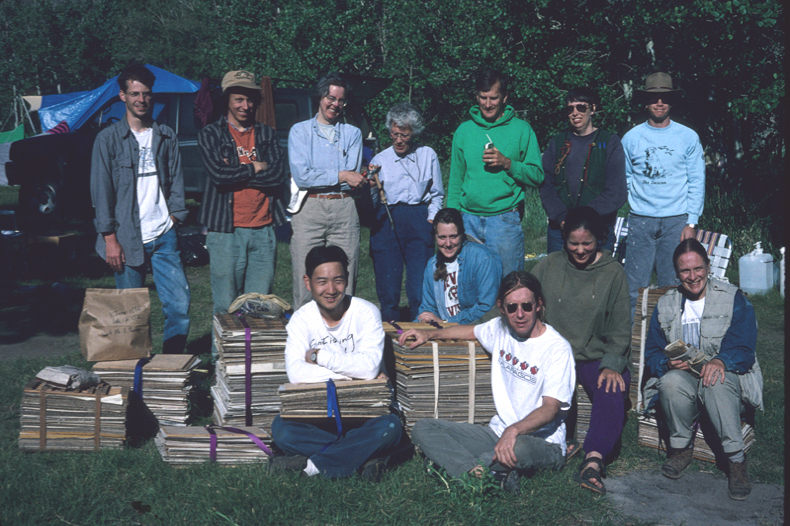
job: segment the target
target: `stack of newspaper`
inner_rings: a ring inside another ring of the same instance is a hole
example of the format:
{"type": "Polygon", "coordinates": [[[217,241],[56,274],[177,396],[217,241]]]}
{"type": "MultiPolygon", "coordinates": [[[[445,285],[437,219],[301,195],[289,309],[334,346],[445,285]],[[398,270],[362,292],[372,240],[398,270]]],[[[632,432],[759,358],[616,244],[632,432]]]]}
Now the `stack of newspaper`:
{"type": "Polygon", "coordinates": [[[219,354],[216,370],[216,384],[211,389],[214,405],[213,418],[216,424],[237,426],[252,425],[269,429],[272,421],[280,410],[279,387],[288,382],[285,366],[284,352],[287,335],[283,319],[272,320],[228,314],[214,316],[214,335],[219,354]]]}
{"type": "MultiPolygon", "coordinates": [[[[668,438],[668,429],[661,430],[655,416],[639,416],[638,435],[638,444],[665,451],[668,438]]],[[[706,441],[703,426],[699,426],[695,431],[693,456],[699,460],[710,462],[716,462],[714,449],[720,449],[714,432],[709,432],[708,436],[711,444],[706,441]],[[710,448],[713,443],[714,448],[710,448]]],[[[748,451],[754,444],[756,439],[753,427],[742,420],[741,427],[744,443],[744,452],[748,451]]]]}
{"type": "Polygon", "coordinates": [[[225,430],[220,428],[162,426],[155,438],[155,443],[164,461],[173,465],[185,465],[204,462],[211,460],[212,454],[211,436],[215,435],[214,460],[218,463],[228,465],[266,462],[269,455],[254,442],[247,433],[252,435],[262,442],[271,442],[270,437],[264,430],[257,427],[242,427],[238,429],[242,433],[225,430]]]}
{"type": "Polygon", "coordinates": [[[35,378],[24,387],[21,409],[21,425],[18,446],[26,450],[97,450],[103,448],[122,448],[125,438],[125,423],[128,395],[128,389],[101,383],[97,386],[78,390],[68,390],[50,385],[35,378]]]}
{"type": "MultiPolygon", "coordinates": [[[[348,417],[373,418],[389,414],[391,395],[387,379],[375,379],[367,381],[360,380],[334,381],[338,406],[341,416],[348,417]]],[[[279,392],[282,407],[281,411],[282,417],[293,418],[304,418],[327,417],[327,386],[324,382],[310,384],[286,384],[282,386],[279,392]]]]}
{"type": "MultiPolygon", "coordinates": [[[[142,400],[155,417],[160,425],[175,425],[186,426],[189,420],[189,393],[194,387],[192,370],[201,362],[198,357],[191,355],[158,354],[152,356],[149,362],[141,367],[141,382],[142,400]]],[[[114,386],[133,388],[135,370],[139,360],[99,361],[93,367],[93,371],[100,376],[102,380],[114,386]]]]}
{"type": "MultiPolygon", "coordinates": [[[[409,430],[418,419],[437,418],[458,422],[486,424],[496,412],[491,387],[491,358],[476,340],[467,341],[451,340],[428,342],[414,349],[398,344],[398,331],[413,328],[426,329],[432,327],[423,323],[399,323],[395,326],[385,322],[384,329],[392,345],[396,370],[396,390],[397,400],[404,413],[409,430]]],[[[454,325],[449,323],[442,326],[454,325]]]]}

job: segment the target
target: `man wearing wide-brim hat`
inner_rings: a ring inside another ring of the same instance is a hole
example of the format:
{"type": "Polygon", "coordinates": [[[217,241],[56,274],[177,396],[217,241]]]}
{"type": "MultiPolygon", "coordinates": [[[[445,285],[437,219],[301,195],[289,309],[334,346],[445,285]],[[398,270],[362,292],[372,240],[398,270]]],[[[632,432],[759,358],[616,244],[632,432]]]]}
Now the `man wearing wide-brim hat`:
{"type": "Polygon", "coordinates": [[[658,278],[658,286],[675,285],[676,279],[672,258],[673,251],[681,240],[696,237],[695,229],[703,209],[705,184],[705,167],[702,147],[697,133],[670,118],[671,107],[680,99],[681,90],[675,88],[672,77],[668,73],[658,72],[646,77],[644,89],[637,91],[637,102],[644,105],[647,112],[647,121],[631,129],[623,138],[630,212],[628,223],[627,249],[625,267],[629,285],[632,318],[635,310],[638,289],[649,285],[654,267],[658,278]]]}
{"type": "Polygon", "coordinates": [[[253,73],[242,70],[228,72],[222,79],[221,118],[201,130],[197,139],[207,176],[206,187],[197,220],[208,229],[206,241],[211,261],[211,282],[214,315],[227,313],[229,306],[239,295],[249,293],[271,294],[275,269],[276,249],[274,227],[285,220],[284,205],[282,197],[286,176],[285,159],[273,129],[255,120],[256,111],[261,101],[261,92],[253,73]]]}

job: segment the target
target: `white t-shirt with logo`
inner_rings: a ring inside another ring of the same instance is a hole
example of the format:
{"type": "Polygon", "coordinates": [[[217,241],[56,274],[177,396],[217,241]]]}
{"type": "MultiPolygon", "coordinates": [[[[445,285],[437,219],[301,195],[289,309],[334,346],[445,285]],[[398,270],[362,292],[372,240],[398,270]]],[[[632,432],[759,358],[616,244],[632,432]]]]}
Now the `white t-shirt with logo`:
{"type": "Polygon", "coordinates": [[[559,400],[561,407],[556,419],[532,434],[554,444],[560,444],[564,454],[566,434],[564,420],[570,407],[576,380],[575,365],[571,346],[558,332],[548,325],[540,337],[519,340],[501,317],[475,327],[474,334],[483,347],[492,354],[492,389],[497,414],[490,421],[490,427],[499,437],[511,425],[523,419],[543,404],[542,397],[547,396],[559,400]]]}
{"type": "Polygon", "coordinates": [[[683,313],[681,318],[683,333],[682,339],[686,343],[698,348],[700,343],[700,322],[705,304],[705,297],[695,301],[685,301],[683,313]]]}
{"type": "Polygon", "coordinates": [[[461,311],[458,292],[458,281],[459,263],[457,258],[451,263],[446,263],[447,276],[444,282],[444,298],[445,306],[448,312],[448,316],[451,317],[455,316],[461,311]]]}
{"type": "Polygon", "coordinates": [[[136,185],[142,240],[144,244],[152,241],[168,231],[172,226],[172,222],[164,195],[160,186],[152,146],[152,127],[142,132],[132,131],[139,147],[137,187],[136,185]]]}

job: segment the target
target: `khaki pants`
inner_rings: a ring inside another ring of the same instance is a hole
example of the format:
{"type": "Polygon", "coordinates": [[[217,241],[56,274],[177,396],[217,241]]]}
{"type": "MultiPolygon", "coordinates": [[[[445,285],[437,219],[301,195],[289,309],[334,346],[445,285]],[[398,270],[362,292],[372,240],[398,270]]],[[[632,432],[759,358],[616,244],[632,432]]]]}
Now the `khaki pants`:
{"type": "Polygon", "coordinates": [[[670,448],[681,449],[688,447],[692,438],[692,425],[699,412],[699,407],[704,407],[716,432],[720,438],[725,453],[734,453],[744,449],[740,415],[742,410],[740,376],[726,371],[724,384],[719,381],[709,387],[704,387],[702,381],[688,372],[674,369],[669,371],[658,382],[659,398],[670,432],[670,448]]]}
{"type": "Polygon", "coordinates": [[[293,235],[290,244],[293,272],[293,305],[294,311],[312,300],[312,295],[307,289],[303,279],[305,272],[305,258],[312,247],[334,245],[343,249],[349,260],[349,277],[346,294],[354,295],[358,267],[360,236],[360,228],[358,216],[353,198],[325,199],[314,197],[307,197],[301,211],[292,217],[293,235]]]}

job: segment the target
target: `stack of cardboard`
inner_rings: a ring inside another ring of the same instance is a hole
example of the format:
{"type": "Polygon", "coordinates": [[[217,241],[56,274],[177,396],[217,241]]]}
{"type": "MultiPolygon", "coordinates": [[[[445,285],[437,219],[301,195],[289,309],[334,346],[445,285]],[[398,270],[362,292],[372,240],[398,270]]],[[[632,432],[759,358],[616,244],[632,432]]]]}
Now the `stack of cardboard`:
{"type": "Polygon", "coordinates": [[[284,354],[287,335],[284,319],[270,320],[232,314],[214,316],[214,335],[219,355],[216,370],[216,385],[211,388],[214,405],[214,420],[216,424],[237,426],[252,425],[268,429],[280,409],[278,390],[281,385],[288,382],[284,354]],[[247,380],[250,385],[249,408],[247,404],[247,380]],[[247,340],[245,323],[249,328],[249,344],[247,340]],[[247,350],[249,346],[249,371],[247,365],[247,350]]]}
{"type": "MultiPolygon", "coordinates": [[[[338,406],[342,417],[373,418],[389,414],[389,409],[391,397],[389,385],[387,379],[376,379],[367,381],[360,380],[338,381],[334,382],[336,390],[338,406]]],[[[314,383],[310,384],[284,384],[279,391],[282,408],[281,412],[282,416],[288,418],[314,418],[327,416],[327,387],[325,383],[314,383]]]]}
{"type": "MultiPolygon", "coordinates": [[[[638,435],[638,444],[665,451],[669,437],[668,430],[659,428],[659,423],[655,416],[639,416],[638,435]]],[[[708,433],[710,443],[706,441],[703,429],[701,426],[696,429],[693,457],[699,460],[713,463],[716,461],[714,449],[721,450],[714,433],[708,433]]],[[[744,442],[744,452],[748,451],[754,444],[756,439],[753,427],[743,420],[741,429],[744,442]]]]}
{"type": "MultiPolygon", "coordinates": [[[[172,465],[185,465],[205,462],[211,459],[211,437],[213,433],[216,437],[215,459],[217,463],[229,465],[266,462],[269,456],[247,435],[243,433],[236,433],[218,428],[209,431],[206,427],[186,427],[162,426],[155,438],[155,443],[164,461],[172,465]]],[[[264,430],[257,427],[241,427],[240,430],[253,434],[262,442],[271,442],[270,437],[264,430]]]]}
{"type": "MultiPolygon", "coordinates": [[[[144,403],[156,418],[160,425],[187,425],[189,418],[189,405],[188,398],[190,391],[194,388],[192,371],[201,362],[196,356],[188,355],[158,354],[151,357],[151,360],[142,367],[141,387],[144,403]]],[[[93,367],[93,371],[100,376],[102,380],[114,386],[133,388],[135,369],[139,360],[98,361],[93,367]]]]}
{"type": "MultiPolygon", "coordinates": [[[[458,422],[487,423],[496,412],[491,387],[491,357],[485,352],[477,341],[446,340],[426,343],[414,349],[397,344],[398,331],[414,328],[427,329],[432,327],[423,323],[399,323],[395,326],[385,323],[384,328],[387,335],[391,340],[395,359],[397,400],[404,413],[409,430],[418,419],[437,418],[458,422]]],[[[449,327],[454,324],[442,324],[449,327]]]]}
{"type": "Polygon", "coordinates": [[[104,382],[95,387],[85,389],[68,391],[63,388],[52,386],[35,378],[24,387],[21,408],[21,424],[19,440],[19,448],[27,450],[97,450],[101,448],[122,448],[125,438],[125,422],[128,397],[128,389],[109,385],[104,382]]]}

